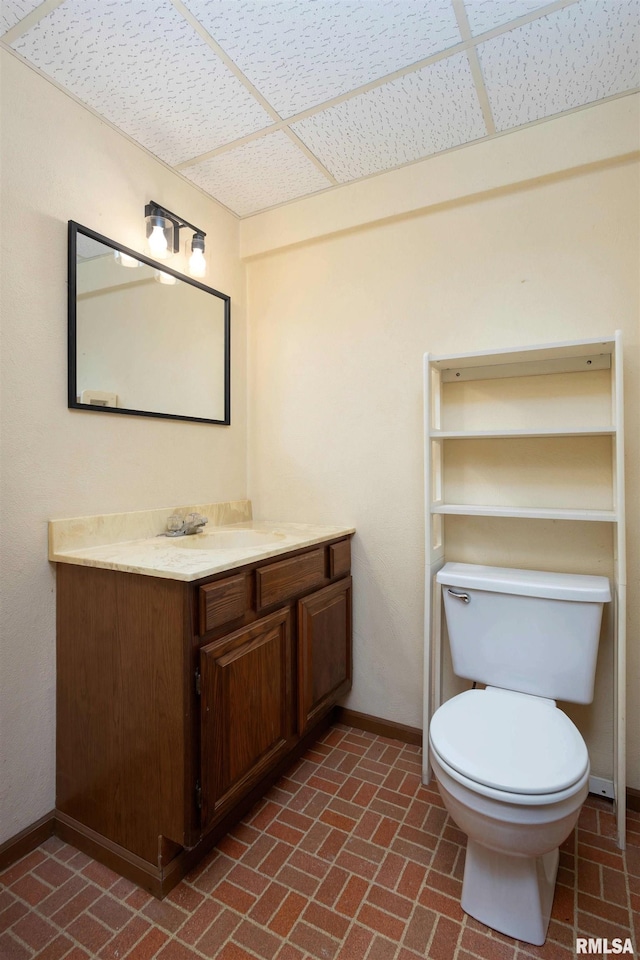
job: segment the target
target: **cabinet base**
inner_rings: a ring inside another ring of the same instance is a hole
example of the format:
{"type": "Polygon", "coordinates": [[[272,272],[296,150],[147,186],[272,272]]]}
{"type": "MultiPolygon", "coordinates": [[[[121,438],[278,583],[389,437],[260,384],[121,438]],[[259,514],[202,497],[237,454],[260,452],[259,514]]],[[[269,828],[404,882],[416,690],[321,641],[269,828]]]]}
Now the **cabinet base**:
{"type": "Polygon", "coordinates": [[[55,817],[55,833],[58,837],[109,868],[140,886],[157,897],[163,897],[171,888],[163,889],[163,875],[166,871],[146,861],[94,831],[90,828],[60,811],[56,810],[55,817]]]}
{"type": "Polygon", "coordinates": [[[111,841],[60,811],[55,811],[55,834],[99,862],[140,886],[159,899],[164,898],[180,881],[250,809],[334,721],[337,708],[334,707],[297,743],[290,753],[260,781],[219,821],[190,849],[183,848],[166,864],[156,865],[140,858],[123,847],[111,841]]]}

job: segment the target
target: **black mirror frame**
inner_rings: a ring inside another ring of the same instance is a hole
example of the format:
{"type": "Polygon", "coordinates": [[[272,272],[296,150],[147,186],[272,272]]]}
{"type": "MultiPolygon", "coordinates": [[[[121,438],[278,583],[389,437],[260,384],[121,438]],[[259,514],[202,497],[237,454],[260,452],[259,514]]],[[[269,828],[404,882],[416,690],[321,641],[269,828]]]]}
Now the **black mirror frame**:
{"type": "Polygon", "coordinates": [[[68,408],[102,413],[131,415],[223,425],[230,425],[230,297],[217,290],[172,269],[163,263],[159,263],[88,228],[70,219],[68,225],[68,408]],[[224,367],[224,419],[220,420],[152,411],[144,411],[118,407],[106,407],[83,404],[77,400],[77,288],[76,279],[77,257],[77,232],[152,267],[162,271],[221,299],[224,303],[224,326],[225,344],[224,367]]]}

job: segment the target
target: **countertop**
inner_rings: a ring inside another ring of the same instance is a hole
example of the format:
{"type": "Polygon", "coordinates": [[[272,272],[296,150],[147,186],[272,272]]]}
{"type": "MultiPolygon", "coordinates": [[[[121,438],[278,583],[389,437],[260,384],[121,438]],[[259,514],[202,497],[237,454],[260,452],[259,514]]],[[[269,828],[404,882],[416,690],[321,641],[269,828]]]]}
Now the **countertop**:
{"type": "Polygon", "coordinates": [[[158,535],[136,539],[90,545],[80,541],[75,544],[50,535],[49,559],[53,561],[96,567],[184,581],[194,581],[257,561],[267,559],[333,539],[344,537],[356,532],[353,527],[333,526],[250,519],[230,524],[207,525],[202,533],[184,537],[170,538],[158,535]],[[235,542],[246,537],[250,544],[235,542]],[[263,538],[264,542],[255,544],[250,541],[263,538]]]}

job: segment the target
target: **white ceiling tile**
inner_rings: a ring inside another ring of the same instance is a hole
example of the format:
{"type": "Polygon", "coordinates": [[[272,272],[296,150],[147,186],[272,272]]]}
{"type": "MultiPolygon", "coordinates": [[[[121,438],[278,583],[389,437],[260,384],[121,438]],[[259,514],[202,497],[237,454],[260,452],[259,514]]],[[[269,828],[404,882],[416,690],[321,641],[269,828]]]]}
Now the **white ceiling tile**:
{"type": "Polygon", "coordinates": [[[575,0],[549,14],[549,0],[180,0],[65,0],[57,6],[37,0],[0,0],[0,28],[17,35],[26,16],[34,25],[10,43],[17,52],[99,114],[169,164],[189,167],[180,171],[241,216],[331,187],[334,183],[283,130],[268,130],[274,119],[227,65],[229,57],[284,119],[308,113],[291,128],[340,184],[378,173],[488,136],[466,52],[449,53],[462,40],[454,11],[464,4],[473,37],[501,28],[501,36],[476,44],[480,65],[498,133],[639,87],[640,0],[575,0]],[[261,130],[264,135],[196,164],[193,159],[261,130]],[[537,19],[514,29],[513,21],[532,13],[537,19]],[[441,59],[417,70],[414,66],[437,53],[441,59]],[[373,84],[407,69],[397,80],[373,84]],[[215,43],[206,43],[206,29],[215,43]]]}
{"type": "Polygon", "coordinates": [[[4,34],[40,5],[43,0],[1,0],[0,5],[0,34],[4,34]]]}
{"type": "Polygon", "coordinates": [[[461,52],[360,95],[292,125],[292,129],[340,183],[375,173],[433,154],[486,135],[486,129],[466,54],[461,52]]]}
{"type": "Polygon", "coordinates": [[[185,4],[260,92],[284,119],[448,48],[461,40],[451,0],[301,0],[185,0],[185,4]]]}
{"type": "Polygon", "coordinates": [[[167,163],[178,163],[269,125],[271,118],[206,43],[167,0],[67,0],[11,45],[24,57],[167,163]]]}
{"type": "Polygon", "coordinates": [[[78,232],[76,235],[76,253],[78,260],[86,260],[104,256],[107,251],[111,254],[113,252],[102,243],[92,238],[78,232]]]}
{"type": "Polygon", "coordinates": [[[632,89],[640,85],[640,3],[636,0],[583,0],[479,45],[478,52],[483,75],[497,130],[502,131],[632,89]]]}
{"type": "Polygon", "coordinates": [[[464,0],[467,15],[472,35],[476,36],[489,30],[536,11],[548,5],[549,0],[464,0]]]}
{"type": "Polygon", "coordinates": [[[240,216],[246,215],[323,189],[331,185],[330,181],[292,141],[284,132],[276,131],[235,148],[224,152],[210,159],[181,169],[182,173],[240,216]]]}

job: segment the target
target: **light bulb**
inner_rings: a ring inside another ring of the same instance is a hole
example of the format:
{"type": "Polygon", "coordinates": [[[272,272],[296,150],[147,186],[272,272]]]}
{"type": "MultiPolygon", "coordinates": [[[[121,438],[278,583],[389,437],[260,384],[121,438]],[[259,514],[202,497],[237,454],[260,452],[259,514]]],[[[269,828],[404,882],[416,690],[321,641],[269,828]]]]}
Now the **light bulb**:
{"type": "Polygon", "coordinates": [[[173,285],[177,283],[177,278],[163,271],[157,270],[154,273],[154,279],[160,283],[168,285],[173,285]]]}
{"type": "Polygon", "coordinates": [[[168,254],[168,243],[162,225],[156,223],[153,227],[150,235],[148,239],[148,244],[150,252],[158,258],[166,258],[168,254]]]}
{"type": "Polygon", "coordinates": [[[167,259],[175,252],[174,241],[174,222],[171,217],[166,215],[165,211],[153,204],[148,204],[145,208],[145,216],[147,244],[151,256],[157,259],[167,259]]]}
{"type": "Polygon", "coordinates": [[[204,235],[200,233],[195,233],[191,241],[191,253],[188,266],[189,272],[193,277],[205,277],[207,266],[204,254],[204,235]]]}
{"type": "Polygon", "coordinates": [[[140,262],[135,258],[128,255],[120,251],[115,250],[114,253],[114,257],[117,263],[124,267],[131,268],[136,268],[140,266],[140,262]]]}
{"type": "Polygon", "coordinates": [[[204,277],[206,273],[206,261],[203,252],[199,249],[196,248],[192,253],[189,260],[189,273],[195,277],[204,277]]]}

